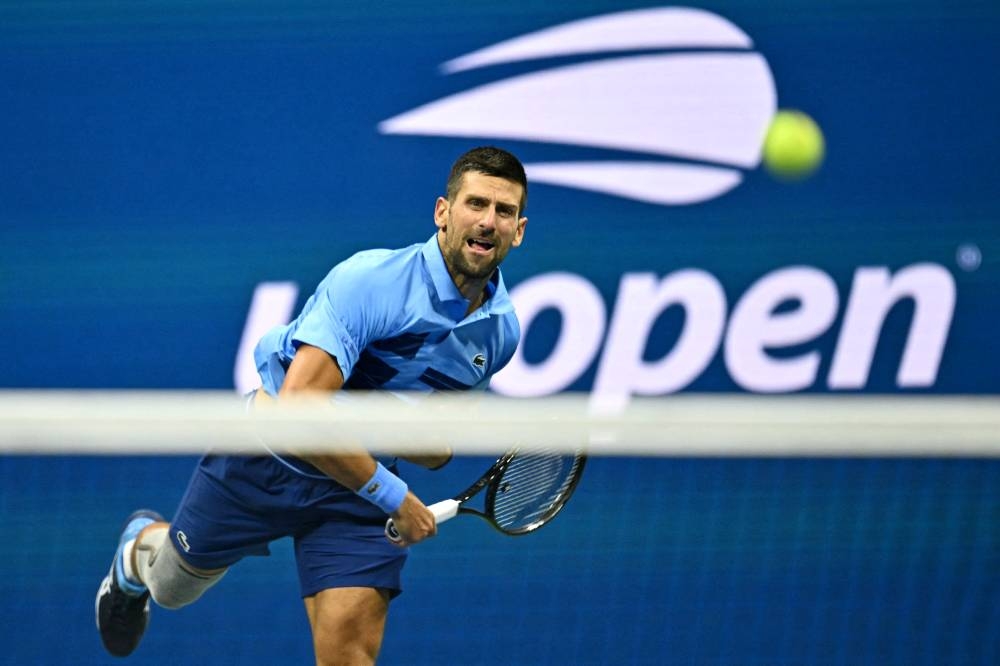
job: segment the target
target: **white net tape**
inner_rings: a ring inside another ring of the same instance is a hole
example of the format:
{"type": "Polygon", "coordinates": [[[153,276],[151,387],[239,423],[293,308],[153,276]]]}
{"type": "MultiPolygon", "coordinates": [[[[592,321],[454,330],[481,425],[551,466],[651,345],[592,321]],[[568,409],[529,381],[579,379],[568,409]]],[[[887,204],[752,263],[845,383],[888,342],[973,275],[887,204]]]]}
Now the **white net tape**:
{"type": "Polygon", "coordinates": [[[359,445],[378,453],[413,453],[437,448],[444,441],[459,454],[498,454],[516,443],[535,443],[570,452],[584,443],[590,455],[691,456],[941,456],[1000,457],[1000,396],[825,396],[683,395],[636,399],[612,413],[584,394],[565,394],[548,398],[512,399],[491,395],[448,394],[431,396],[351,395],[332,403],[326,398],[290,405],[258,407],[248,413],[245,399],[228,392],[121,391],[0,391],[0,454],[188,454],[215,451],[260,453],[263,439],[271,449],[295,452],[348,450],[359,445]]]}

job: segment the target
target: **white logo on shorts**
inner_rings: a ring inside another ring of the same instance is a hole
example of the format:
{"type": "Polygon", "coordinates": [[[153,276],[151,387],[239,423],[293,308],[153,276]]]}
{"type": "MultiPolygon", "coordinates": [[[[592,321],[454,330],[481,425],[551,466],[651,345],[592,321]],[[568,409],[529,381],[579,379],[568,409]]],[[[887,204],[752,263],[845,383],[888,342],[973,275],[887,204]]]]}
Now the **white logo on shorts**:
{"type": "Polygon", "coordinates": [[[177,531],[176,536],[178,541],[185,552],[190,552],[190,546],[186,534],[182,531],[177,531]]]}

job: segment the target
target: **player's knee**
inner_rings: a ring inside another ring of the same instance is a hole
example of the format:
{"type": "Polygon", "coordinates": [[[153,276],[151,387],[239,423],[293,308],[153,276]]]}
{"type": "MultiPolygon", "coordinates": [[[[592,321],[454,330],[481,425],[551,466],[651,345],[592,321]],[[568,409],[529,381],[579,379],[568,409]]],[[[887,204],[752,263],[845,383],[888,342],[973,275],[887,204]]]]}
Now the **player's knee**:
{"type": "Polygon", "coordinates": [[[167,534],[167,528],[143,536],[142,543],[138,544],[136,551],[136,558],[143,581],[149,589],[151,597],[159,606],[170,609],[177,609],[194,602],[209,588],[219,581],[225,573],[225,569],[209,572],[194,569],[183,561],[167,534]]]}
{"type": "Polygon", "coordinates": [[[361,666],[375,663],[379,652],[380,642],[364,636],[362,632],[356,633],[350,632],[333,632],[327,633],[321,632],[314,635],[314,646],[317,666],[330,666],[348,664],[361,666]]]}
{"type": "Polygon", "coordinates": [[[327,590],[318,597],[315,614],[311,617],[316,661],[319,666],[334,664],[366,665],[375,663],[381,647],[388,601],[387,592],[370,589],[352,591],[348,590],[339,591],[327,590]]]}

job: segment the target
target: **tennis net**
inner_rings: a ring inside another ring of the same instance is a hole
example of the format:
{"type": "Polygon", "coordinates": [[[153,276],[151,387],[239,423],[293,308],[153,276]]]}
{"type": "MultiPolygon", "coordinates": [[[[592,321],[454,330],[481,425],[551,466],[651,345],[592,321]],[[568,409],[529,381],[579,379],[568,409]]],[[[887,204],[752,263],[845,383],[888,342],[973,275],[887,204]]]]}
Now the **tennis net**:
{"type": "MultiPolygon", "coordinates": [[[[294,446],[317,445],[335,417],[342,431],[375,439],[385,430],[394,448],[430,433],[449,437],[462,455],[439,473],[404,466],[410,486],[427,502],[449,497],[477,477],[514,436],[540,438],[556,447],[586,437],[593,455],[575,496],[555,522],[524,538],[503,537],[476,520],[452,520],[435,539],[415,547],[405,573],[405,593],[394,602],[380,664],[650,664],[675,663],[992,664],[1000,660],[1000,416],[994,398],[681,396],[637,402],[611,415],[580,395],[528,402],[451,400],[406,410],[394,403],[358,402],[335,412],[307,409],[248,424],[242,400],[224,394],[9,392],[0,396],[0,562],[3,599],[1,630],[7,663],[107,663],[93,625],[92,598],[108,566],[121,520],[134,508],[148,506],[169,515],[180,499],[198,453],[218,444],[222,450],[255,451],[244,439],[277,429],[299,431],[294,446]]],[[[154,609],[150,630],[134,657],[141,663],[277,664],[312,661],[308,626],[298,596],[293,549],[287,540],[274,543],[272,557],[243,560],[197,604],[177,612],[154,609]]]]}

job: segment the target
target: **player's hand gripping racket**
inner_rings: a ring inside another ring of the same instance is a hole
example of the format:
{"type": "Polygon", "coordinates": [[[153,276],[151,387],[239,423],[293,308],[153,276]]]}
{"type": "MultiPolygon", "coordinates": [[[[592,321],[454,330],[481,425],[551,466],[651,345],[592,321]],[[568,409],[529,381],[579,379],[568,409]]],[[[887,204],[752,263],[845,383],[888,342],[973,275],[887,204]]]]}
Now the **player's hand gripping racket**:
{"type": "MultiPolygon", "coordinates": [[[[582,474],[586,459],[581,451],[572,456],[520,448],[515,448],[502,456],[484,475],[467,489],[453,498],[432,504],[428,507],[439,524],[461,514],[472,514],[481,517],[502,533],[514,536],[526,534],[540,528],[554,518],[570,498],[582,474]],[[482,512],[464,505],[485,488],[486,494],[482,512]]],[[[386,523],[385,531],[387,538],[397,544],[401,538],[391,518],[386,523]]]]}

